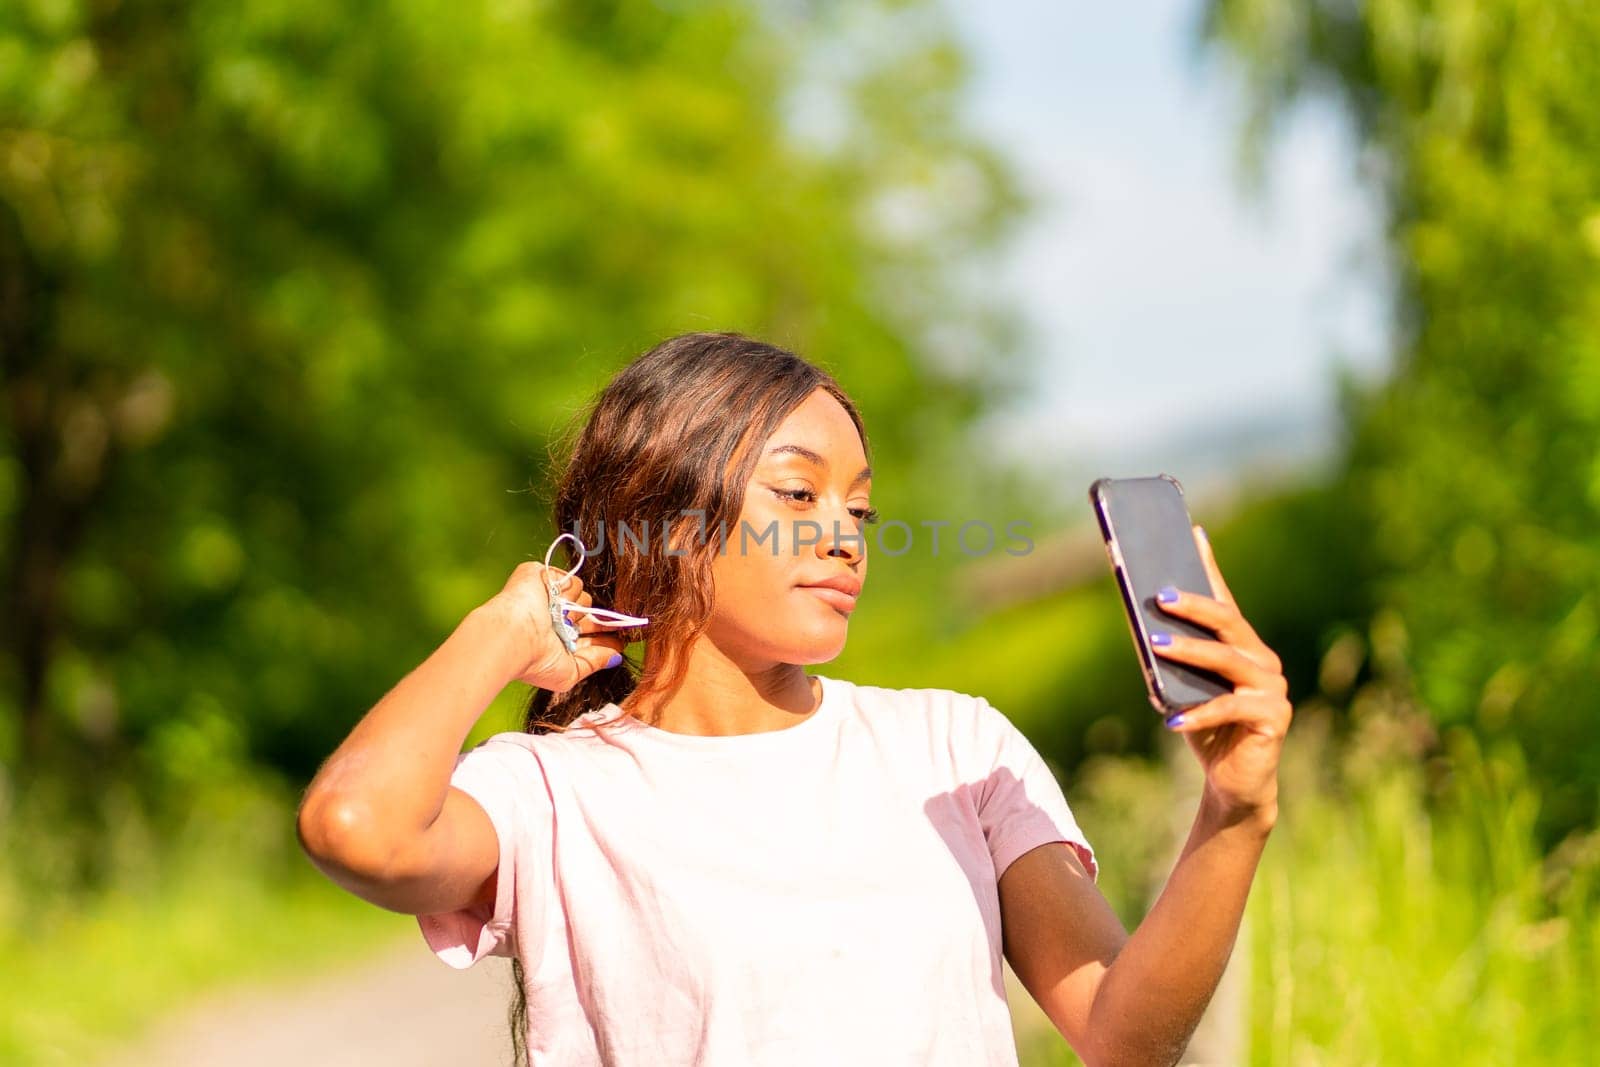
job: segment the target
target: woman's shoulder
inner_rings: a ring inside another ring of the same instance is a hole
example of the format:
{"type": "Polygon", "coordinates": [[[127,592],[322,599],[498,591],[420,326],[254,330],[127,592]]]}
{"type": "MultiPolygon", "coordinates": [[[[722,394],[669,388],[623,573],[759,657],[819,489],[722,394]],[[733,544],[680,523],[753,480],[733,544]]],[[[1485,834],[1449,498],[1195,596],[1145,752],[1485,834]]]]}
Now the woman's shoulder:
{"type": "Polygon", "coordinates": [[[1004,718],[985,698],[959,690],[941,687],[890,687],[829,679],[831,683],[843,689],[845,697],[863,719],[880,723],[897,722],[920,727],[968,728],[994,724],[997,717],[1004,718]]]}
{"type": "Polygon", "coordinates": [[[863,731],[874,736],[878,749],[901,753],[908,759],[917,758],[914,754],[929,753],[937,764],[950,768],[960,781],[985,779],[998,766],[1027,759],[1032,747],[1014,723],[985,697],[960,690],[941,687],[892,687],[852,684],[851,688],[856,719],[863,731]]]}
{"type": "Polygon", "coordinates": [[[594,723],[604,723],[604,717],[592,712],[580,717],[564,728],[541,732],[521,730],[509,730],[496,733],[484,738],[463,752],[463,756],[515,763],[554,756],[597,737],[594,723]]]}

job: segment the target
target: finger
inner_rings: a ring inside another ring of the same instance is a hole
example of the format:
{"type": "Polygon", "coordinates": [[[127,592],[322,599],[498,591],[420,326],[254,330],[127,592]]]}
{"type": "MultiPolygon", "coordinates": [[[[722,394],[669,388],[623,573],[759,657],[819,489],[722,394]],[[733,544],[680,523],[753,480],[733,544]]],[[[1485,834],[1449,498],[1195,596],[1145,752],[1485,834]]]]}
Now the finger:
{"type": "Polygon", "coordinates": [[[566,600],[579,601],[584,595],[584,580],[574,574],[568,574],[553,566],[543,575],[547,585],[555,585],[555,593],[566,600]]]}
{"type": "Polygon", "coordinates": [[[1201,594],[1175,589],[1169,586],[1159,591],[1155,599],[1156,604],[1163,612],[1192,621],[1212,631],[1223,641],[1235,647],[1259,666],[1273,673],[1281,672],[1281,663],[1276,655],[1265,643],[1232,602],[1224,602],[1201,594]]]}
{"type": "Polygon", "coordinates": [[[573,606],[564,609],[563,617],[581,634],[607,633],[607,627],[598,619],[586,612],[576,609],[592,606],[593,598],[590,593],[586,592],[573,602],[573,606]]]}
{"type": "Polygon", "coordinates": [[[535,564],[539,569],[539,576],[547,588],[553,586],[560,597],[577,602],[584,595],[582,579],[557,567],[547,567],[542,564],[535,564]]]}
{"type": "Polygon", "coordinates": [[[621,666],[624,661],[623,654],[625,645],[622,639],[613,635],[597,637],[581,637],[572,655],[578,673],[574,685],[598,671],[621,666]]]}
{"type": "Polygon", "coordinates": [[[1219,641],[1158,632],[1151,635],[1151,649],[1163,658],[1206,669],[1239,686],[1247,686],[1266,691],[1275,691],[1286,686],[1282,676],[1268,671],[1233,646],[1219,641]]]}
{"type": "MultiPolygon", "coordinates": [[[[593,607],[592,603],[586,603],[581,606],[571,606],[565,609],[564,617],[578,629],[580,633],[613,633],[638,628],[646,624],[628,620],[623,620],[610,617],[614,613],[607,609],[582,610],[593,607]]],[[[584,601],[592,601],[591,597],[585,596],[584,601]]]]}
{"type": "Polygon", "coordinates": [[[548,568],[538,561],[525,561],[518,564],[504,584],[502,592],[519,596],[529,586],[536,586],[542,590],[548,590],[549,585],[559,575],[554,568],[548,568]]]}
{"type": "Polygon", "coordinates": [[[610,634],[603,637],[580,636],[572,653],[562,651],[552,663],[521,676],[522,680],[532,685],[560,693],[565,693],[592,674],[621,665],[624,647],[621,639],[610,634]]]}
{"type": "Polygon", "coordinates": [[[1157,607],[1168,614],[1193,621],[1218,634],[1219,638],[1238,645],[1243,638],[1257,639],[1253,630],[1239,612],[1236,606],[1203,594],[1167,586],[1158,591],[1155,600],[1157,607]]]}
{"type": "Polygon", "coordinates": [[[1209,539],[1201,526],[1197,524],[1193,526],[1193,534],[1215,598],[1224,603],[1233,605],[1234,599],[1217,565],[1209,539]]]}
{"type": "Polygon", "coordinates": [[[592,595],[587,592],[581,592],[575,597],[557,596],[562,601],[566,601],[563,605],[562,616],[566,623],[572,626],[580,633],[587,632],[583,621],[588,617],[580,611],[573,610],[573,606],[587,606],[592,604],[592,595]]]}
{"type": "Polygon", "coordinates": [[[1168,725],[1174,732],[1191,733],[1210,730],[1229,725],[1236,725],[1252,733],[1275,740],[1283,739],[1292,721],[1293,711],[1291,703],[1285,697],[1254,690],[1244,690],[1220,696],[1168,719],[1168,725]]]}
{"type": "Polygon", "coordinates": [[[637,628],[638,624],[596,617],[585,613],[575,612],[569,612],[569,618],[581,634],[598,634],[617,633],[623,630],[637,628]]]}

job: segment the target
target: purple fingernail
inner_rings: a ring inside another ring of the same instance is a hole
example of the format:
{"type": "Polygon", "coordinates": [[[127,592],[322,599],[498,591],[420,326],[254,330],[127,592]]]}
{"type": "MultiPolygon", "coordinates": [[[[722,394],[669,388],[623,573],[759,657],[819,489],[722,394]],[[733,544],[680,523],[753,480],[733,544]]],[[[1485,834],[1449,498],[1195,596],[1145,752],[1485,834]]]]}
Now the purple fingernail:
{"type": "Polygon", "coordinates": [[[1163,586],[1157,593],[1157,600],[1159,603],[1168,604],[1176,603],[1179,598],[1179,594],[1175,587],[1170,586],[1163,586]]]}
{"type": "Polygon", "coordinates": [[[1178,713],[1166,719],[1166,725],[1169,729],[1180,727],[1186,722],[1186,716],[1182,713],[1178,713]]]}
{"type": "Polygon", "coordinates": [[[605,665],[606,668],[613,668],[622,663],[623,659],[622,653],[614,652],[605,665]]]}
{"type": "Polygon", "coordinates": [[[1172,643],[1172,638],[1171,634],[1164,632],[1153,632],[1150,636],[1150,641],[1153,646],[1162,647],[1169,647],[1172,643]]]}

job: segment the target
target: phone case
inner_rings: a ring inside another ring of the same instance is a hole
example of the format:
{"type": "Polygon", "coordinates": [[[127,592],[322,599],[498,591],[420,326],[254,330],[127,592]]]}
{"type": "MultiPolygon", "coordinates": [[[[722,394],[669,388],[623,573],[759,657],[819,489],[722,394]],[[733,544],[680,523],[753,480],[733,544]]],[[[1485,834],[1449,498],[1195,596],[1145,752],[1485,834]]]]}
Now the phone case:
{"type": "Polygon", "coordinates": [[[1182,489],[1176,479],[1164,474],[1153,477],[1123,479],[1101,478],[1090,485],[1089,494],[1121,596],[1152,705],[1165,717],[1232,691],[1232,685],[1215,673],[1161,658],[1153,652],[1149,639],[1153,630],[1214,640],[1214,632],[1165,612],[1156,602],[1157,591],[1165,585],[1209,596],[1213,594],[1194,536],[1182,489]]]}

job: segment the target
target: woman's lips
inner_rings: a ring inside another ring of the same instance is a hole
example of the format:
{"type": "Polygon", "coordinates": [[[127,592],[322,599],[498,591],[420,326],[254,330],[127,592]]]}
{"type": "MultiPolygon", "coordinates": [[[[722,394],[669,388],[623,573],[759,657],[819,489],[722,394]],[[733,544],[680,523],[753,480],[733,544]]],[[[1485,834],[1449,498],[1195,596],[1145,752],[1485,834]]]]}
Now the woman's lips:
{"type": "Polygon", "coordinates": [[[820,586],[800,586],[799,589],[814,595],[837,610],[848,614],[855,609],[857,598],[838,590],[820,586]]]}

